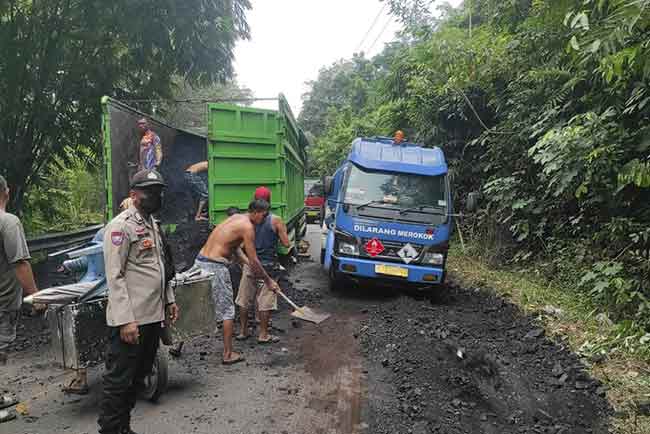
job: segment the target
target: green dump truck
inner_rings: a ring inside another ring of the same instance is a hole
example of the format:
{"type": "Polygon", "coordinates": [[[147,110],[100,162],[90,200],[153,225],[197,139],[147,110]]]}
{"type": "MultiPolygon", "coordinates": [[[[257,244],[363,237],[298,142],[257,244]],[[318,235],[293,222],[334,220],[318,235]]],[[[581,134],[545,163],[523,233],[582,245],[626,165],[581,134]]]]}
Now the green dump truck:
{"type": "Polygon", "coordinates": [[[168,185],[160,217],[163,228],[172,233],[178,225],[191,223],[197,206],[184,176],[185,169],[193,163],[208,160],[209,168],[206,177],[209,193],[209,218],[211,223],[216,224],[225,219],[228,207],[237,207],[246,210],[256,187],[264,185],[272,191],[272,211],[286,221],[293,247],[306,231],[303,196],[307,139],[297,124],[285,98],[279,95],[277,111],[230,104],[207,103],[207,118],[205,127],[192,131],[167,124],[153,116],[147,115],[117,100],[107,97],[102,98],[102,129],[104,152],[107,221],[118,212],[120,203],[128,196],[130,179],[137,170],[140,137],[136,121],[143,117],[148,119],[152,130],[161,137],[163,158],[160,170],[168,185]]]}

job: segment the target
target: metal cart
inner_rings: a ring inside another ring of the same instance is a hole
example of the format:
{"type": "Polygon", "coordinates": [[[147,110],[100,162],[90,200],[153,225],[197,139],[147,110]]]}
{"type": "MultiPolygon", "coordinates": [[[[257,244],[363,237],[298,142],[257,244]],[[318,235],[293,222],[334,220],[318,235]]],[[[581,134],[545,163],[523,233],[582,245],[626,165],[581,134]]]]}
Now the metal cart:
{"type": "MultiPolygon", "coordinates": [[[[100,364],[104,361],[106,346],[108,339],[108,330],[106,324],[105,313],[107,298],[102,297],[93,300],[63,305],[49,305],[47,314],[51,335],[50,353],[53,359],[65,369],[87,369],[100,364]]],[[[177,303],[181,311],[180,318],[171,329],[174,340],[188,340],[195,336],[212,332],[215,328],[214,311],[210,293],[210,276],[201,276],[190,280],[181,280],[174,283],[177,303]]],[[[166,347],[161,346],[156,356],[151,374],[145,379],[145,384],[140,397],[147,400],[156,401],[165,392],[168,381],[168,363],[166,347]]]]}

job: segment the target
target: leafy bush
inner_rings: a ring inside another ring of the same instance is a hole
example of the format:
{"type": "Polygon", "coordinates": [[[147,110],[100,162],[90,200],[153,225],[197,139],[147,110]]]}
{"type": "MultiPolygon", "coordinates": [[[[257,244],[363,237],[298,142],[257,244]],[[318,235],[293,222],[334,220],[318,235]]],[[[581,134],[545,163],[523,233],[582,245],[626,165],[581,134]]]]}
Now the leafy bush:
{"type": "Polygon", "coordinates": [[[50,165],[47,171],[39,180],[37,185],[30,190],[27,197],[27,204],[24,221],[26,232],[31,235],[50,232],[66,231],[99,223],[103,220],[104,204],[104,194],[103,181],[100,175],[100,168],[91,163],[93,159],[90,150],[80,154],[70,153],[66,162],[57,157],[50,165]]]}

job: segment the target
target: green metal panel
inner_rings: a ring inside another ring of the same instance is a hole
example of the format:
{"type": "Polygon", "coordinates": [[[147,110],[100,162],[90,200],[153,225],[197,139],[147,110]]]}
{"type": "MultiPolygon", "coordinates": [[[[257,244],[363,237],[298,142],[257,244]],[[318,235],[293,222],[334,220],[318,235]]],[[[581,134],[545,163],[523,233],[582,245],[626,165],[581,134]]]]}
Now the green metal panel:
{"type": "MultiPolygon", "coordinates": [[[[299,128],[284,96],[280,95],[278,110],[267,110],[227,104],[210,103],[207,107],[208,133],[207,145],[210,220],[216,224],[225,218],[227,208],[234,206],[246,210],[256,188],[261,185],[267,186],[272,192],[272,211],[284,219],[290,230],[298,228],[304,217],[304,175],[307,139],[299,128]]],[[[106,215],[107,221],[113,217],[116,198],[112,197],[120,191],[115,186],[115,164],[120,154],[111,142],[111,106],[118,106],[123,110],[134,110],[105,96],[102,100],[102,127],[105,173],[106,215]]],[[[168,130],[174,127],[164,125],[168,130]]],[[[159,130],[163,124],[157,125],[159,130]]]]}
{"type": "Polygon", "coordinates": [[[110,128],[110,113],[108,109],[109,97],[103,96],[101,99],[102,114],[101,121],[102,140],[104,164],[104,170],[105,174],[104,178],[105,188],[105,208],[104,212],[105,216],[105,221],[108,222],[112,219],[113,215],[112,204],[113,200],[112,177],[112,152],[110,128]]]}
{"type": "Polygon", "coordinates": [[[300,132],[283,96],[280,96],[280,111],[266,110],[227,104],[208,104],[208,150],[210,194],[210,220],[216,224],[226,217],[226,209],[232,206],[245,210],[252,198],[256,187],[263,185],[272,191],[272,211],[288,222],[301,215],[303,208],[304,143],[300,142],[300,132]],[[297,189],[301,190],[299,201],[296,193],[297,189]]]}

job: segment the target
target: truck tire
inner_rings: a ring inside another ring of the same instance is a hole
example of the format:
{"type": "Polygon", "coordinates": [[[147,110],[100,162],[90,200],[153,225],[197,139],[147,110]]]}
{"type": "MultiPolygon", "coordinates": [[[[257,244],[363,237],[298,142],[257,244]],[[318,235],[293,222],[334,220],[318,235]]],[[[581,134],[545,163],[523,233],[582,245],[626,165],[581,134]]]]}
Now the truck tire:
{"type": "Polygon", "coordinates": [[[320,256],[320,264],[323,265],[324,265],[325,261],[325,249],[321,249],[320,256]]]}
{"type": "Polygon", "coordinates": [[[328,287],[330,291],[335,293],[341,291],[341,287],[344,283],[343,278],[339,272],[335,271],[336,265],[332,263],[329,270],[328,275],[328,287]]]}
{"type": "Polygon", "coordinates": [[[152,366],[152,372],[144,380],[144,386],[140,392],[140,397],[155,403],[166,390],[168,382],[168,361],[166,355],[160,349],[157,353],[152,366]]]}

